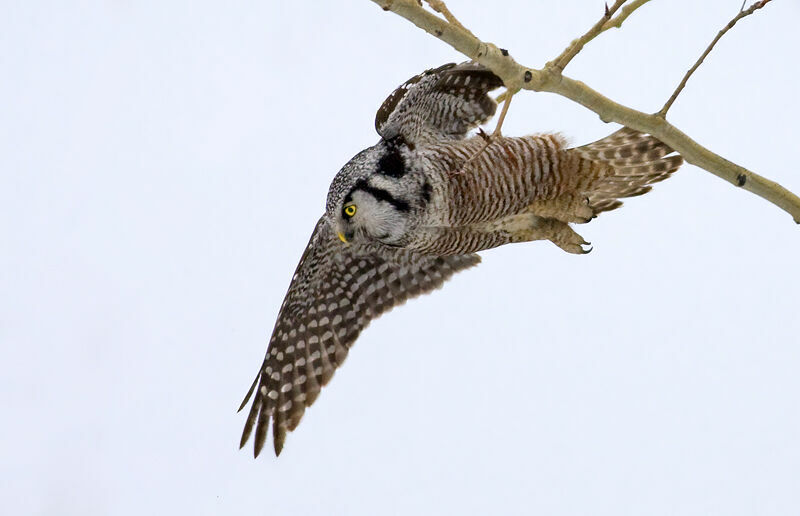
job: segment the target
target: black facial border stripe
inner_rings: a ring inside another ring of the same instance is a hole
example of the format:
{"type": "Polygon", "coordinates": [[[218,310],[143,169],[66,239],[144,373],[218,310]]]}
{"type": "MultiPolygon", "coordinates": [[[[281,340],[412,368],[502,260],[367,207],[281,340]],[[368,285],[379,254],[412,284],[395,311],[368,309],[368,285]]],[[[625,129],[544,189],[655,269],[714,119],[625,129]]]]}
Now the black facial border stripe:
{"type": "Polygon", "coordinates": [[[369,185],[365,179],[360,179],[353,187],[347,195],[344,200],[345,205],[352,201],[352,195],[355,191],[360,190],[368,193],[380,201],[387,202],[393,206],[399,211],[405,212],[409,211],[410,207],[409,203],[401,199],[396,198],[386,190],[369,185]]]}

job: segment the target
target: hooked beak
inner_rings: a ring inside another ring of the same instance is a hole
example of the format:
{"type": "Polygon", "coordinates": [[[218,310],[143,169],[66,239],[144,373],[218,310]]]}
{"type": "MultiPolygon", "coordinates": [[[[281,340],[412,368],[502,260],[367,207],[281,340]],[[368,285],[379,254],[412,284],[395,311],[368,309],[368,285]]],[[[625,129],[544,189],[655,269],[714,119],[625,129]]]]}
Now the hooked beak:
{"type": "Polygon", "coordinates": [[[336,233],[338,237],[343,243],[348,244],[348,241],[344,234],[340,231],[336,233]]]}

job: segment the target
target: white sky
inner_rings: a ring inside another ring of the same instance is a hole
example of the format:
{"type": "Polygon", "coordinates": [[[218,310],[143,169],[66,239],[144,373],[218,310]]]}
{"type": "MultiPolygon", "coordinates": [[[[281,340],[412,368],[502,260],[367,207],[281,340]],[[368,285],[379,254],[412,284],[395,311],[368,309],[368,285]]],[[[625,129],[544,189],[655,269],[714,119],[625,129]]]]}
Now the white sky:
{"type": "MultiPolygon", "coordinates": [[[[120,1],[108,2],[3,2],[0,33],[0,400],[0,496],[4,514],[306,514],[787,515],[800,508],[800,314],[798,310],[800,227],[777,208],[690,165],[647,195],[578,229],[596,247],[590,256],[570,256],[548,243],[522,244],[486,252],[482,266],[459,275],[442,290],[393,311],[365,330],[346,362],[288,440],[281,459],[236,449],[244,417],[235,411],[259,366],[287,284],[324,202],[329,181],[353,154],[376,141],[373,114],[392,88],[423,69],[462,58],[448,47],[370,2],[120,1]]],[[[730,32],[691,81],[670,114],[677,126],[720,154],[799,191],[797,100],[800,3],[777,0],[730,32]]],[[[594,41],[566,71],[614,99],[646,111],[656,111],[706,44],[739,8],[739,0],[672,0],[646,4],[625,26],[594,41]]],[[[602,1],[449,1],[450,7],[476,34],[508,49],[521,63],[540,67],[602,14],[602,1]]],[[[510,135],[559,130],[579,145],[615,130],[584,109],[554,95],[525,93],[516,97],[503,131],[510,135]]]]}

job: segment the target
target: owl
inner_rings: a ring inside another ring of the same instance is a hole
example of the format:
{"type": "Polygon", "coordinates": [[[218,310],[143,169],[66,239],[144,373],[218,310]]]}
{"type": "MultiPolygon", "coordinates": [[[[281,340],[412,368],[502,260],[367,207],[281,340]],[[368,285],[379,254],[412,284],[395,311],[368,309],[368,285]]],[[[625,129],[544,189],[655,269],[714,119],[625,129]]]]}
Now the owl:
{"type": "Polygon", "coordinates": [[[329,189],[325,212],[317,223],[291,281],[259,372],[239,410],[253,399],[241,439],[242,448],[255,428],[254,456],[262,450],[271,421],[275,454],[280,454],[287,432],[296,429],[307,407],[311,405],[345,359],[357,337],[373,318],[413,297],[437,289],[455,273],[479,264],[477,252],[510,243],[548,240],[569,253],[583,254],[592,250],[570,224],[581,224],[621,205],[620,199],[645,194],[653,184],[670,176],[682,163],[682,158],[652,136],[625,127],[596,142],[571,149],[559,134],[508,137],[469,133],[494,115],[498,104],[488,93],[504,85],[499,77],[479,64],[468,62],[427,70],[399,86],[378,109],[375,124],[380,140],[351,159],[336,175],[329,189]]]}

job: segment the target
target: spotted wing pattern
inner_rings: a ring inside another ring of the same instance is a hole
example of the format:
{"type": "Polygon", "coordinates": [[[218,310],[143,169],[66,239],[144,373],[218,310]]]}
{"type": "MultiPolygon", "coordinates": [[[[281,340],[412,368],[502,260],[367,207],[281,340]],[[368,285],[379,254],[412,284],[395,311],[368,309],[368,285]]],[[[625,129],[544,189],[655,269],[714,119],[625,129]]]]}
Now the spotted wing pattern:
{"type": "Polygon", "coordinates": [[[401,135],[407,143],[413,146],[436,140],[463,139],[470,130],[489,120],[496,111],[496,103],[487,93],[502,86],[502,80],[488,69],[476,63],[467,62],[459,64],[450,63],[435,69],[430,69],[411,78],[395,90],[384,102],[377,113],[375,123],[377,131],[386,141],[401,135]]]}
{"type": "Polygon", "coordinates": [[[355,339],[373,318],[411,298],[439,287],[456,272],[477,264],[481,260],[476,254],[442,257],[424,257],[379,246],[370,247],[354,245],[345,246],[334,235],[327,220],[323,216],[318,223],[294,275],[277,320],[263,364],[240,409],[254,396],[240,443],[244,447],[255,427],[254,455],[258,456],[264,444],[270,420],[273,424],[273,440],[276,455],[280,453],[287,432],[296,428],[306,408],[314,402],[323,386],[330,380],[336,368],[341,365],[355,339]]]}

